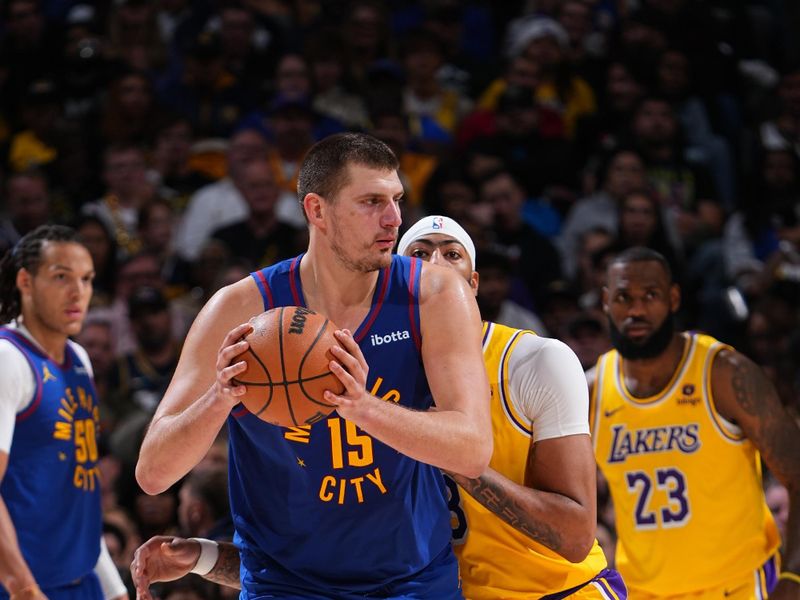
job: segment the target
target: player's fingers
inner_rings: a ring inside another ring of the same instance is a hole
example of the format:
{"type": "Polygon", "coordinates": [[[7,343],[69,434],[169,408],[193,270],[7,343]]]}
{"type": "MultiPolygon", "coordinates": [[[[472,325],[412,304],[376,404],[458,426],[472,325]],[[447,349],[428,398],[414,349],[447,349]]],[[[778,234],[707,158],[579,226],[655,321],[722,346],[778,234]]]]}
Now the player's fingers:
{"type": "Polygon", "coordinates": [[[367,371],[367,364],[363,354],[358,344],[353,337],[352,333],[346,329],[341,330],[336,330],[334,334],[337,340],[347,352],[358,360],[364,370],[367,371]]]}
{"type": "Polygon", "coordinates": [[[345,387],[346,392],[349,394],[357,394],[364,387],[359,385],[358,381],[340,364],[336,361],[330,361],[329,366],[334,375],[338,378],[345,387]]]}
{"type": "Polygon", "coordinates": [[[253,326],[250,322],[240,324],[230,331],[228,333],[225,337],[222,344],[222,348],[230,346],[239,341],[253,330],[253,326]]]}
{"type": "Polygon", "coordinates": [[[246,371],[247,367],[247,363],[244,361],[240,361],[223,368],[219,372],[219,381],[224,385],[229,385],[236,376],[246,371]]]}
{"type": "Polygon", "coordinates": [[[331,351],[336,359],[356,380],[365,381],[366,377],[361,364],[358,359],[351,354],[346,350],[337,346],[332,346],[331,351]]]}
{"type": "Polygon", "coordinates": [[[217,367],[219,368],[223,368],[229,365],[233,359],[246,351],[250,345],[246,340],[241,340],[221,349],[218,354],[217,367]]]}

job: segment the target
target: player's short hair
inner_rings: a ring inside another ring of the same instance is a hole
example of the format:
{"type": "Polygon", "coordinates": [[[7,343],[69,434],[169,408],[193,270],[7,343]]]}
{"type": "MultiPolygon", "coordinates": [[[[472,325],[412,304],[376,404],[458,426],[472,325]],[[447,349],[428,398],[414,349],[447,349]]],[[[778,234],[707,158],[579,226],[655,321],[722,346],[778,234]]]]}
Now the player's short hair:
{"type": "Polygon", "coordinates": [[[343,133],[327,137],[317,143],[309,150],[304,159],[298,177],[298,197],[301,203],[308,193],[316,193],[331,202],[337,194],[348,182],[348,167],[352,164],[389,171],[398,169],[399,165],[397,157],[385,143],[369,135],[360,133],[343,133]]]}
{"type": "Polygon", "coordinates": [[[650,248],[640,246],[636,246],[627,249],[616,255],[608,264],[608,271],[615,265],[622,264],[622,265],[641,262],[655,262],[660,264],[665,273],[670,284],[673,282],[672,270],[668,262],[664,256],[658,252],[650,248]]]}

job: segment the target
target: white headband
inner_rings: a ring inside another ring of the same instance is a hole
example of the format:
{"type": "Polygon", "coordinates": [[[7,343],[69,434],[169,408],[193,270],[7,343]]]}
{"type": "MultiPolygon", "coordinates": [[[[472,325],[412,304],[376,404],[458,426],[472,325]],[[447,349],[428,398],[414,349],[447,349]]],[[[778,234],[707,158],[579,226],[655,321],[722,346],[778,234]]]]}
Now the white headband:
{"type": "Polygon", "coordinates": [[[398,245],[397,254],[404,255],[407,249],[413,242],[422,237],[429,234],[443,234],[452,237],[464,247],[471,260],[473,270],[476,270],[476,252],[474,244],[468,233],[455,221],[449,217],[437,215],[433,215],[422,218],[409,229],[402,237],[398,245]]]}

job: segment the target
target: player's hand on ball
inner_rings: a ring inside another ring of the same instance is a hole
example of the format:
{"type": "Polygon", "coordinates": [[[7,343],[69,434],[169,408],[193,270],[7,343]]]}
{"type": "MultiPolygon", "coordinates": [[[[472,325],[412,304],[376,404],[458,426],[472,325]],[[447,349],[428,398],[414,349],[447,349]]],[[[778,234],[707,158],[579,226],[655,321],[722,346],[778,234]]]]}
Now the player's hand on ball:
{"type": "Polygon", "coordinates": [[[238,397],[245,393],[246,389],[243,385],[237,384],[233,381],[237,376],[242,374],[247,368],[247,364],[238,357],[247,350],[250,345],[243,338],[253,330],[253,326],[249,323],[244,323],[234,328],[227,334],[217,355],[216,370],[216,385],[217,396],[224,398],[232,407],[239,402],[238,397]]]}
{"type": "Polygon", "coordinates": [[[153,583],[165,581],[172,581],[188,574],[200,558],[201,545],[196,541],[170,536],[155,536],[138,548],[135,553],[131,568],[131,574],[136,590],[136,600],[153,600],[148,587],[153,583]]]}
{"type": "Polygon", "coordinates": [[[366,390],[366,384],[369,368],[360,348],[354,339],[350,330],[337,330],[334,334],[341,347],[332,346],[331,351],[335,359],[329,363],[331,370],[345,387],[344,393],[337,395],[330,391],[325,391],[325,400],[336,406],[338,414],[344,418],[355,418],[359,413],[359,409],[365,408],[364,399],[370,396],[366,390]]]}

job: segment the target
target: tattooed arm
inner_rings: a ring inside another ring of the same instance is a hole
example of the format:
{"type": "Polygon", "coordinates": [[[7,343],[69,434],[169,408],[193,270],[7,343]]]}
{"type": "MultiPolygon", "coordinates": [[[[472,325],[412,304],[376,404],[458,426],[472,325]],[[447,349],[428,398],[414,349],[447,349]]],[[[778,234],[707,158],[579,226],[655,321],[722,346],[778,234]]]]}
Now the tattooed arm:
{"type": "Polygon", "coordinates": [[[459,476],[452,476],[462,488],[498,517],[519,531],[574,563],[584,560],[593,546],[596,525],[595,466],[589,435],[576,435],[539,442],[532,445],[528,457],[528,468],[525,485],[517,484],[489,467],[478,479],[469,479],[459,476]]]}
{"type": "Polygon", "coordinates": [[[230,587],[237,589],[241,589],[240,574],[240,555],[238,550],[234,544],[229,542],[219,542],[219,557],[215,565],[210,572],[203,576],[203,578],[218,584],[230,587]]]}
{"type": "MultiPolygon", "coordinates": [[[[784,544],[783,570],[800,573],[800,426],[788,413],[782,405],[775,389],[762,370],[750,360],[738,352],[723,350],[715,360],[712,371],[712,391],[717,410],[727,419],[737,424],[760,451],[770,470],[789,491],[790,511],[784,544]]],[[[782,580],[771,597],[797,597],[800,592],[800,584],[782,580]]]]}
{"type": "MultiPolygon", "coordinates": [[[[151,538],[136,550],[131,567],[131,574],[136,590],[138,600],[152,600],[149,588],[152,583],[176,580],[190,573],[197,563],[201,552],[200,544],[194,540],[169,536],[156,536],[151,538]]],[[[212,570],[202,577],[218,584],[240,589],[239,569],[240,557],[238,550],[231,542],[220,542],[218,546],[219,556],[212,570]]]]}
{"type": "MultiPolygon", "coordinates": [[[[596,466],[588,430],[588,394],[583,371],[577,358],[567,346],[555,340],[525,334],[514,349],[508,365],[508,399],[519,414],[525,415],[536,426],[527,453],[519,457],[515,473],[526,473],[523,482],[519,476],[488,469],[477,479],[455,478],[458,484],[483,505],[511,526],[572,562],[581,562],[592,548],[596,526],[596,466]]],[[[501,453],[506,449],[496,440],[495,453],[501,453]]]]}

